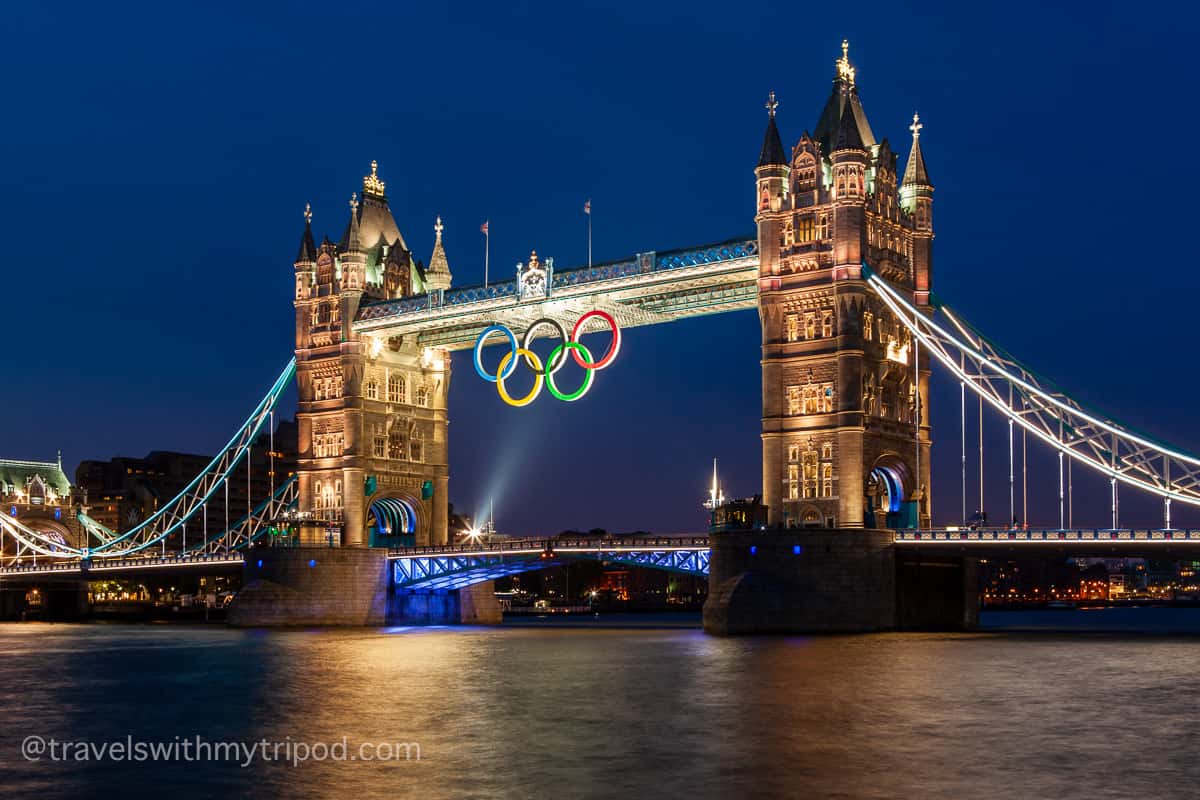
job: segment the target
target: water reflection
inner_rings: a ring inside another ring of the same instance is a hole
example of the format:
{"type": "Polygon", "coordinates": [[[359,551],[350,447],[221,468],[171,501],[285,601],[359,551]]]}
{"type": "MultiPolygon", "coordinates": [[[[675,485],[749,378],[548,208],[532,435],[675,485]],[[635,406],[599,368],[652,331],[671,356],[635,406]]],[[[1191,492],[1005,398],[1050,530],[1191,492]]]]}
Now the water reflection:
{"type": "Polygon", "coordinates": [[[63,797],[92,795],[101,786],[121,785],[120,796],[206,797],[254,792],[260,797],[475,796],[641,797],[652,787],[659,796],[973,797],[1125,797],[1133,785],[1139,794],[1184,798],[1200,778],[1191,723],[1199,680],[1192,667],[1198,646],[1191,638],[1074,634],[881,635],[852,637],[712,639],[695,630],[387,629],[379,631],[234,631],[217,628],[0,625],[0,762],[8,797],[63,797]],[[19,757],[18,744],[28,734],[72,740],[134,739],[171,741],[175,736],[238,741],[351,742],[419,742],[420,762],[271,764],[27,763],[19,757]]]}

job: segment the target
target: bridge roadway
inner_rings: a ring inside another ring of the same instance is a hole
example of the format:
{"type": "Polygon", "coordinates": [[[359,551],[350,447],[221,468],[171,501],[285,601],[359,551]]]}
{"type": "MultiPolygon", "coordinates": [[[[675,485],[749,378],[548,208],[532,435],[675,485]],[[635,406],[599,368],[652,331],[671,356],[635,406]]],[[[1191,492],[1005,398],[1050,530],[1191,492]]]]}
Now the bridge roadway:
{"type": "MultiPolygon", "coordinates": [[[[698,575],[708,574],[709,538],[705,534],[645,537],[520,538],[473,543],[393,549],[386,556],[393,563],[396,586],[416,588],[455,588],[472,583],[583,559],[592,559],[698,575]]],[[[937,529],[895,531],[894,540],[898,554],[938,557],[961,556],[996,559],[1037,559],[1075,557],[1136,557],[1166,559],[1200,559],[1200,530],[1130,529],[1023,530],[1019,529],[937,529]]],[[[145,571],[227,571],[242,567],[248,557],[243,552],[184,555],[172,554],[81,562],[76,559],[54,560],[45,556],[0,566],[0,580],[11,581],[121,577],[145,571]]],[[[249,552],[270,552],[265,548],[249,552]]]]}

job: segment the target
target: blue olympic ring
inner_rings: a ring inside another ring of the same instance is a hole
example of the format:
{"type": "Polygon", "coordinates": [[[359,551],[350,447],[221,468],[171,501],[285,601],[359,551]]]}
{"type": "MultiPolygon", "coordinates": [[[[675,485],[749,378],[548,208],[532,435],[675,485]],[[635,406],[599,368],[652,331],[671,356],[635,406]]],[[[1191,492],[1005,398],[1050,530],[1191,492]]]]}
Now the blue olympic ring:
{"type": "Polygon", "coordinates": [[[483,330],[476,341],[473,354],[473,362],[478,375],[486,381],[494,383],[498,380],[505,380],[510,377],[517,367],[518,344],[514,333],[506,326],[499,324],[492,324],[483,330]],[[506,367],[501,375],[489,375],[484,369],[481,360],[481,350],[487,337],[494,332],[504,334],[509,341],[511,352],[511,356],[506,367]]]}

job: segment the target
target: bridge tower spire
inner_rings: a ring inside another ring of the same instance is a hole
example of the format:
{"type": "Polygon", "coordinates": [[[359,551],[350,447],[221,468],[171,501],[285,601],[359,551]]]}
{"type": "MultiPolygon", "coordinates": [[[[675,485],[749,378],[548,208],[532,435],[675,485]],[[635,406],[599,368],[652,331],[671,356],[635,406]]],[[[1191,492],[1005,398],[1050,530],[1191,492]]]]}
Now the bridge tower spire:
{"type": "Polygon", "coordinates": [[[805,133],[792,150],[790,163],[769,143],[778,132],[770,102],[767,140],[756,169],[760,316],[762,327],[763,455],[763,496],[770,527],[905,527],[928,521],[928,508],[917,499],[928,494],[927,370],[918,369],[915,349],[902,327],[870,292],[863,275],[863,263],[908,292],[916,290],[913,278],[928,262],[920,219],[903,207],[894,154],[886,140],[876,141],[860,99],[857,70],[849,61],[849,43],[843,41],[830,94],[812,135],[805,133]]]}
{"type": "Polygon", "coordinates": [[[312,514],[319,522],[301,529],[302,543],[354,547],[440,544],[446,541],[448,526],[447,399],[450,369],[444,349],[423,346],[416,338],[360,335],[351,327],[365,304],[393,301],[449,286],[450,272],[439,238],[428,272],[413,258],[392,215],[375,161],[362,181],[362,193],[350,197],[350,215],[340,242],[313,245],[309,211],[296,265],[296,368],[299,397],[297,420],[299,444],[298,482],[300,511],[312,514]]]}

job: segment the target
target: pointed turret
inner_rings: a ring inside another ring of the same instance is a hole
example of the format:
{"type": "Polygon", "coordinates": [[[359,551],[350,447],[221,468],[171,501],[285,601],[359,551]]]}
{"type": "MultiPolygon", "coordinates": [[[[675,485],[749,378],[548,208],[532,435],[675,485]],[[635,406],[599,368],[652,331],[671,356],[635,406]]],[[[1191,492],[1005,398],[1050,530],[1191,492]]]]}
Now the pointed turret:
{"type": "Polygon", "coordinates": [[[760,252],[760,275],[773,275],[778,273],[779,264],[777,251],[764,247],[764,243],[775,242],[780,235],[784,212],[790,206],[789,191],[789,178],[791,169],[784,151],[775,118],[778,105],[775,94],[772,90],[765,105],[768,112],[768,123],[759,161],[755,169],[758,214],[757,218],[760,252]]]}
{"type": "Polygon", "coordinates": [[[442,242],[443,225],[439,215],[434,226],[435,234],[435,244],[426,273],[426,286],[431,290],[439,289],[444,290],[450,287],[452,277],[442,242]]]}
{"type": "Polygon", "coordinates": [[[315,263],[316,257],[316,248],[313,237],[311,227],[312,214],[311,209],[311,204],[306,204],[306,208],[304,213],[305,221],[305,227],[295,264],[305,263],[306,264],[315,263]]]}
{"type": "Polygon", "coordinates": [[[848,103],[844,107],[840,121],[831,147],[830,152],[847,149],[854,149],[861,150],[866,148],[860,132],[854,109],[852,104],[848,103]]]}
{"type": "Polygon", "coordinates": [[[859,98],[856,82],[856,68],[852,66],[848,58],[848,41],[842,40],[842,57],[835,61],[835,75],[831,94],[821,114],[814,132],[814,137],[821,145],[823,153],[828,156],[834,148],[847,108],[851,109],[861,147],[870,148],[876,145],[876,141],[859,98]]]}
{"type": "Polygon", "coordinates": [[[902,184],[906,186],[931,186],[919,142],[920,131],[923,127],[919,120],[919,115],[914,111],[913,124],[909,126],[913,136],[912,145],[902,184]]]}
{"type": "Polygon", "coordinates": [[[352,193],[352,197],[350,201],[351,213],[344,248],[345,252],[352,252],[357,253],[362,252],[358,211],[359,205],[357,198],[357,193],[352,193]]]}
{"type": "Polygon", "coordinates": [[[923,126],[918,115],[915,111],[910,129],[913,138],[912,145],[899,193],[901,206],[912,216],[914,229],[913,236],[912,259],[915,289],[914,298],[918,305],[928,305],[932,276],[932,240],[934,235],[932,221],[932,204],[934,188],[930,182],[919,140],[923,126]]]}
{"type": "Polygon", "coordinates": [[[765,133],[764,140],[757,166],[761,167],[775,165],[787,165],[787,160],[775,119],[775,110],[778,106],[773,90],[769,95],[769,99],[766,105],[769,113],[768,125],[765,133]]]}

